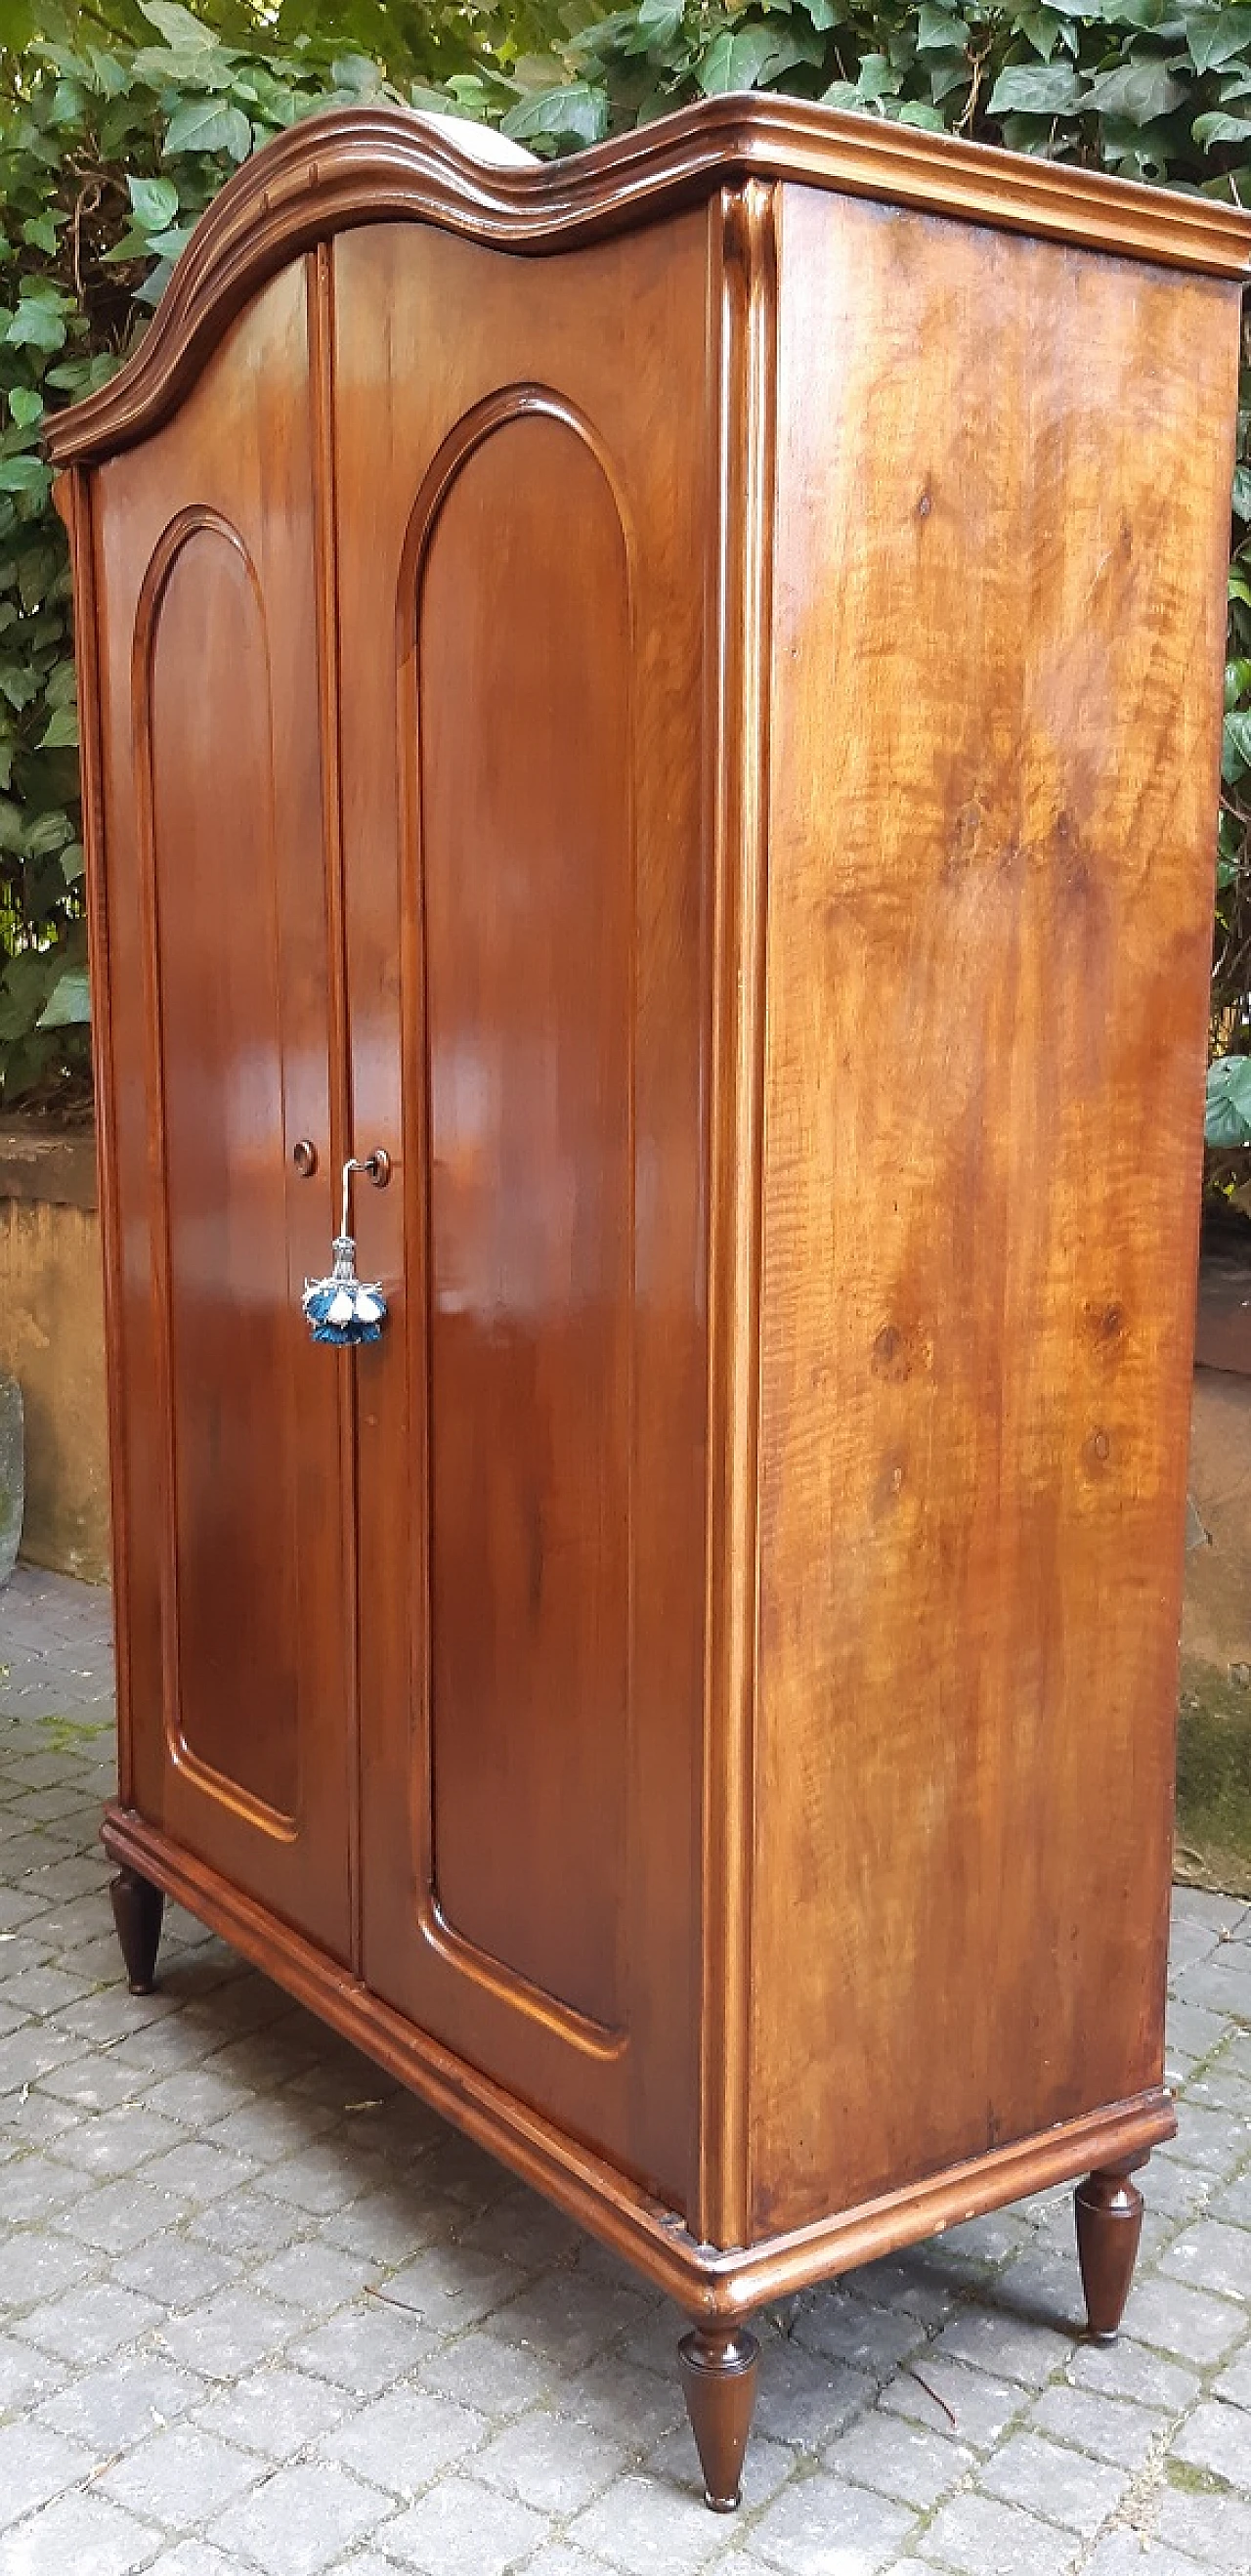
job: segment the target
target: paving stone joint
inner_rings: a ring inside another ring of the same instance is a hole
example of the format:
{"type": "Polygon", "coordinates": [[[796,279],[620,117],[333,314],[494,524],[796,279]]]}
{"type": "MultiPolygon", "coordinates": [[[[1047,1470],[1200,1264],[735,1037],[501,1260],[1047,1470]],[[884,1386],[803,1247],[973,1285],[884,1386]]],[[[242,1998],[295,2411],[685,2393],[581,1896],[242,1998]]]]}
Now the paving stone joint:
{"type": "Polygon", "coordinates": [[[108,1596],[20,1567],[0,1608],[0,2576],[412,2576],[676,2576],[725,2568],[743,2576],[1173,2576],[1251,2576],[1251,1906],[1178,1889],[1172,1948],[1169,2079],[1179,2098],[1179,2137],[1147,2169],[1144,2247],[1120,2343],[1104,2350],[1085,2341],[1068,2190],[977,2221],[771,2313],[764,2323],[760,2399],[740,2515],[720,2523],[704,2511],[673,2358],[680,2320],[662,2299],[172,1906],[154,1996],[127,1995],[112,1930],[97,1820],[114,1773],[108,1596]]]}

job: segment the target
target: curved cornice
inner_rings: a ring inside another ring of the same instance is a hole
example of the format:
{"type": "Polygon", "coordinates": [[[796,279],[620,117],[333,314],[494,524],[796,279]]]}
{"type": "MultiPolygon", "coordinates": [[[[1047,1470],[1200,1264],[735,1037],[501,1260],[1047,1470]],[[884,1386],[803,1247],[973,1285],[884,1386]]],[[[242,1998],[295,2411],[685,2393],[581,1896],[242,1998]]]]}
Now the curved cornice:
{"type": "Polygon", "coordinates": [[[299,252],[349,226],[400,218],[424,221],[507,252],[541,257],[656,218],[748,177],[792,181],[1241,281],[1251,269],[1251,216],[1202,197],[1152,187],[787,98],[747,94],[715,98],[567,159],[523,169],[485,163],[459,147],[444,130],[399,107],[331,109],[302,121],[240,168],[201,219],[136,354],[104,389],[48,421],[45,447],[55,465],[96,460],[143,437],[168,417],[237,312],[274,271],[299,252]]]}

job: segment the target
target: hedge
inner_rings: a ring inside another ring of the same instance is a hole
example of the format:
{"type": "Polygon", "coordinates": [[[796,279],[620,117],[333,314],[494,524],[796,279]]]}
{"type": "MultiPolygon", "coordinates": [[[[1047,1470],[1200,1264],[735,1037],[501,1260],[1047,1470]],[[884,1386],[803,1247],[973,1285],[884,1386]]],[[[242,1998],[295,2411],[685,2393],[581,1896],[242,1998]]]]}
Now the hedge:
{"type": "MultiPolygon", "coordinates": [[[[331,101],[389,98],[494,122],[544,155],[574,150],[705,94],[759,87],[1251,205],[1251,6],[1195,5],[1195,0],[1111,0],[1081,10],[1040,0],[1014,7],[790,0],[739,8],[652,0],[602,16],[585,0],[557,9],[538,0],[434,0],[430,7],[286,0],[274,11],[226,0],[196,16],[173,0],[114,0],[58,13],[28,0],[0,0],[0,1034],[0,1103],[68,1104],[87,1095],[85,936],[67,553],[39,446],[44,412],[103,383],[137,342],[195,219],[233,168],[297,118],[331,101]]],[[[1223,799],[1219,833],[1212,1031],[1221,1052],[1246,1043],[1251,962],[1251,441],[1246,374],[1233,497],[1223,799]]],[[[1220,1080],[1225,1142],[1251,1141],[1251,1068],[1220,1080]]]]}

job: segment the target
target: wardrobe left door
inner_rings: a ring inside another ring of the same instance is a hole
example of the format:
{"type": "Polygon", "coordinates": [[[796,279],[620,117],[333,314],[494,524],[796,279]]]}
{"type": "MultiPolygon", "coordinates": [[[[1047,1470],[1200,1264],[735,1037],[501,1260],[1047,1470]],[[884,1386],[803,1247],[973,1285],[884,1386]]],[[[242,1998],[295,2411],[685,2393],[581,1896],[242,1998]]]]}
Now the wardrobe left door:
{"type": "Polygon", "coordinates": [[[244,312],[166,425],[92,475],[91,513],[101,709],[98,919],[108,956],[96,956],[112,1265],[110,1323],[124,1801],[184,1849],[343,1960],[350,1960],[354,1757],[344,1463],[350,1456],[348,1355],[312,1345],[299,1308],[304,1279],[328,1270],[343,1120],[335,1089],[338,972],[329,618],[321,470],[326,447],[322,265],[316,255],[280,271],[244,312]]]}

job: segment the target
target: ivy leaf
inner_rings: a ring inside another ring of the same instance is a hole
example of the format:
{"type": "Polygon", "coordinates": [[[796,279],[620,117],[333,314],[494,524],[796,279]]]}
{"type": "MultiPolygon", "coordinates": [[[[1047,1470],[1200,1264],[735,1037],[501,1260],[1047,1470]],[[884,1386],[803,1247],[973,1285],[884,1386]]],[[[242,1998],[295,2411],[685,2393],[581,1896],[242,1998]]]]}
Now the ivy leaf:
{"type": "Polygon", "coordinates": [[[998,116],[1013,113],[1053,117],[1073,112],[1083,100],[1083,86],[1072,66],[1066,64],[1009,65],[1000,72],[988,103],[988,114],[998,116]]]}
{"type": "Polygon", "coordinates": [[[74,837],[74,831],[68,814],[62,809],[52,809],[38,815],[27,832],[26,844],[29,854],[34,857],[58,854],[74,837]]]}
{"type": "Polygon", "coordinates": [[[38,749],[77,748],[79,741],[79,732],[77,710],[72,706],[64,706],[55,710],[45,731],[38,741],[38,749]]]}
{"type": "Polygon", "coordinates": [[[931,97],[936,107],[955,90],[967,95],[969,76],[968,57],[960,58],[935,56],[931,58],[932,66],[929,73],[931,97]]]}
{"type": "Polygon", "coordinates": [[[1097,111],[1101,117],[1122,119],[1139,128],[1171,113],[1185,99],[1185,90],[1161,57],[1134,59],[1096,77],[1085,94],[1083,108],[1097,111]]]}
{"type": "Polygon", "coordinates": [[[172,273],[173,262],[168,259],[160,259],[134,292],[134,301],[155,308],[164,292],[172,273]]]}
{"type": "Polygon", "coordinates": [[[53,257],[57,248],[57,226],[51,212],[25,221],[22,226],[22,239],[29,246],[40,250],[53,257]]]}
{"type": "Polygon", "coordinates": [[[1205,148],[1213,145],[1242,142],[1251,137],[1251,120],[1237,117],[1218,111],[1198,117],[1191,128],[1193,139],[1205,148]]]}
{"type": "Polygon", "coordinates": [[[946,10],[931,4],[931,0],[922,0],[917,27],[917,51],[965,52],[968,32],[964,21],[946,10]]]}
{"type": "Polygon", "coordinates": [[[1122,26],[1171,38],[1181,35],[1182,21],[1170,0],[1089,0],[1089,4],[1082,14],[1104,22],[1110,26],[1122,26]]]}
{"type": "Polygon", "coordinates": [[[54,91],[49,116],[49,124],[54,127],[62,125],[71,126],[81,124],[89,112],[90,94],[79,81],[66,79],[58,82],[54,91]]]}
{"type": "Polygon", "coordinates": [[[1044,5],[1022,9],[1016,16],[1015,25],[1044,63],[1049,62],[1066,24],[1065,18],[1059,10],[1044,5]]]}
{"type": "Polygon", "coordinates": [[[169,179],[136,177],[128,174],[126,182],[130,197],[134,226],[144,233],[160,233],[173,223],[178,211],[179,197],[177,186],[169,179]]]}
{"type": "Polygon", "coordinates": [[[206,52],[216,50],[218,43],[216,34],[174,0],[138,0],[143,16],[156,27],[171,50],[199,51],[206,52]]]}
{"type": "Polygon", "coordinates": [[[23,295],[4,335],[8,344],[17,347],[27,346],[50,352],[57,351],[65,345],[67,335],[66,326],[59,313],[47,303],[23,295]]]}
{"type": "Polygon", "coordinates": [[[336,87],[366,101],[377,100],[386,94],[387,86],[380,67],[375,60],[359,53],[335,58],[331,67],[331,77],[336,87]]]}
{"type": "Polygon", "coordinates": [[[148,256],[150,237],[136,226],[131,226],[110,248],[102,253],[102,265],[132,265],[148,256]]]}
{"type": "Polygon", "coordinates": [[[587,144],[600,139],[607,129],[607,98],[602,90],[588,83],[575,83],[547,90],[511,109],[502,121],[502,131],[516,140],[572,139],[587,144]]]}
{"type": "Polygon", "coordinates": [[[752,26],[737,33],[724,31],[714,39],[696,73],[700,88],[707,97],[754,89],[800,62],[811,57],[803,40],[782,28],[752,26]]]}
{"type": "Polygon", "coordinates": [[[149,235],[147,245],[148,251],[163,261],[171,263],[179,256],[192,237],[193,229],[191,225],[176,225],[166,231],[149,235]]]}
{"type": "Polygon", "coordinates": [[[55,665],[46,683],[45,694],[48,705],[54,708],[62,708],[76,703],[76,675],[73,659],[67,656],[55,665]]]}
{"type": "Polygon", "coordinates": [[[101,95],[108,99],[124,95],[130,86],[130,73],[113,53],[93,45],[87,48],[87,56],[96,85],[101,95]]]}
{"type": "Polygon", "coordinates": [[[48,1029],[90,1023],[89,980],[85,971],[69,968],[59,976],[36,1023],[37,1028],[48,1029]]]}
{"type": "Polygon", "coordinates": [[[0,664],[0,691],[14,709],[20,713],[39,693],[38,682],[28,669],[18,664],[0,664]]]}
{"type": "Polygon", "coordinates": [[[168,158],[179,152],[213,153],[223,151],[239,164],[248,158],[253,145],[250,123],[240,109],[208,99],[185,100],[175,111],[168,126],[162,148],[162,157],[168,158]]]}
{"type": "Polygon", "coordinates": [[[133,57],[133,66],[137,79],[163,96],[182,90],[193,93],[220,92],[229,88],[233,79],[235,56],[230,49],[215,45],[209,49],[173,51],[158,47],[144,48],[133,57]]]}
{"type": "Polygon", "coordinates": [[[644,0],[635,19],[635,29],[639,50],[654,53],[665,53],[673,45],[681,30],[683,19],[683,0],[644,0]]]}
{"type": "Polygon", "coordinates": [[[1210,1147],[1227,1150],[1251,1145],[1251,1057],[1230,1055],[1219,1059],[1210,1066],[1207,1077],[1205,1124],[1205,1142],[1210,1147]]]}
{"type": "Polygon", "coordinates": [[[47,953],[35,947],[28,947],[11,956],[0,980],[0,1039],[11,1041],[22,1037],[33,1027],[46,998],[49,979],[49,959],[47,953]]]}
{"type": "Polygon", "coordinates": [[[1228,783],[1234,783],[1251,765],[1251,712],[1232,712],[1224,717],[1222,752],[1222,774],[1228,783]]]}
{"type": "Polygon", "coordinates": [[[1212,9],[1202,8],[1189,13],[1185,20],[1185,38],[1195,70],[1200,74],[1224,66],[1251,51],[1251,7],[1230,6],[1212,9]]]}
{"type": "Polygon", "coordinates": [[[36,494],[44,498],[52,485],[50,470],[37,455],[18,454],[0,458],[0,491],[15,494],[36,494]]]}
{"type": "Polygon", "coordinates": [[[33,387],[17,385],[10,389],[8,397],[10,412],[13,420],[21,428],[32,427],[42,419],[45,407],[41,396],[33,387]]]}
{"type": "Polygon", "coordinates": [[[861,99],[875,102],[886,97],[896,95],[902,84],[902,76],[892,64],[888,56],[878,51],[865,54],[861,64],[856,87],[861,99]]]}

